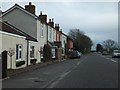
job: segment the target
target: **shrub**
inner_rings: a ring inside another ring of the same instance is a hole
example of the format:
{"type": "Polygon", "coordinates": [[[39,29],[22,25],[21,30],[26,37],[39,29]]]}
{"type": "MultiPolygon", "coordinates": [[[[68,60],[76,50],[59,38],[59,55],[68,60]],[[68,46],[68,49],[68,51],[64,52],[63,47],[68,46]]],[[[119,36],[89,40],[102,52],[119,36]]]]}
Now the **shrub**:
{"type": "Polygon", "coordinates": [[[38,59],[31,59],[30,62],[31,64],[35,65],[35,64],[37,60],[38,59]]]}
{"type": "Polygon", "coordinates": [[[25,61],[17,61],[16,63],[16,67],[17,67],[21,66],[25,64],[25,61]]]}
{"type": "Polygon", "coordinates": [[[43,50],[43,59],[45,62],[48,61],[52,60],[52,58],[51,47],[47,44],[45,44],[43,50]]]}

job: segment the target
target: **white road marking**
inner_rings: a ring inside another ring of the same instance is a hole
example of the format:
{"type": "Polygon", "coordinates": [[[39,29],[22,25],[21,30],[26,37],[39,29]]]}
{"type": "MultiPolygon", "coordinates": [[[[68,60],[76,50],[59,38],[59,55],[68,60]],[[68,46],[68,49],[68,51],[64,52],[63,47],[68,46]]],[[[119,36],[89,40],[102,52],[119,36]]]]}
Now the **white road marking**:
{"type": "Polygon", "coordinates": [[[78,62],[77,65],[78,65],[82,62],[78,62]]]}
{"type": "MultiPolygon", "coordinates": [[[[55,79],[55,81],[46,88],[54,88],[56,84],[57,85],[60,81],[61,80],[67,75],[71,72],[71,70],[63,74],[57,79],[55,79]]],[[[90,56],[86,56],[86,57],[82,59],[82,60],[77,63],[77,65],[78,65],[90,56]]],[[[72,69],[74,69],[78,66],[74,66],[74,68],[72,69]]]]}
{"type": "Polygon", "coordinates": [[[116,62],[118,62],[112,59],[111,60],[111,61],[116,62]]]}
{"type": "Polygon", "coordinates": [[[72,71],[69,71],[65,73],[60,76],[58,80],[57,78],[57,81],[53,82],[49,87],[50,88],[54,88],[54,86],[58,84],[60,80],[61,80],[72,71]]]}
{"type": "Polygon", "coordinates": [[[100,56],[104,58],[112,61],[113,62],[117,63],[118,62],[110,58],[100,55],[100,56]]]}

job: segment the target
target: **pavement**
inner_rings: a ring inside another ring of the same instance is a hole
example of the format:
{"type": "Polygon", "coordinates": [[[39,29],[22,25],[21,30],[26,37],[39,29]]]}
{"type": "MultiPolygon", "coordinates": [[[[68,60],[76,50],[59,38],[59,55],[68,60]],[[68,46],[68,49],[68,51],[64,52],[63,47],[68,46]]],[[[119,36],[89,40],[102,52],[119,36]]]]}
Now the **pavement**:
{"type": "MultiPolygon", "coordinates": [[[[30,70],[34,70],[38,68],[41,68],[47,66],[51,64],[53,64],[53,62],[49,61],[50,62],[41,63],[37,63],[34,65],[29,65],[28,67],[24,67],[19,69],[9,69],[7,72],[8,77],[9,77],[22,73],[26,72],[30,70]]],[[[58,63],[56,62],[58,61],[54,62],[54,63],[58,63]]]]}
{"type": "Polygon", "coordinates": [[[118,88],[118,62],[115,62],[110,59],[107,59],[107,57],[104,57],[96,53],[93,53],[86,55],[79,59],[68,60],[58,63],[48,65],[47,67],[39,68],[32,70],[19,74],[10,77],[9,79],[3,80],[3,88],[118,88]]]}
{"type": "MultiPolygon", "coordinates": [[[[1,80],[4,80],[19,74],[24,73],[28,71],[34,70],[39,68],[42,68],[52,64],[58,63],[63,61],[67,59],[63,59],[63,60],[55,60],[53,63],[52,61],[46,62],[43,63],[41,62],[41,63],[37,63],[35,65],[30,65],[28,67],[24,67],[19,69],[9,69],[7,70],[7,75],[8,77],[5,78],[1,80]]],[[[2,70],[1,70],[1,74],[2,74],[2,70]]],[[[1,65],[2,66],[2,65],[1,65]]],[[[2,69],[2,68],[1,68],[2,69]]],[[[1,77],[0,78],[1,78],[1,77]]]]}

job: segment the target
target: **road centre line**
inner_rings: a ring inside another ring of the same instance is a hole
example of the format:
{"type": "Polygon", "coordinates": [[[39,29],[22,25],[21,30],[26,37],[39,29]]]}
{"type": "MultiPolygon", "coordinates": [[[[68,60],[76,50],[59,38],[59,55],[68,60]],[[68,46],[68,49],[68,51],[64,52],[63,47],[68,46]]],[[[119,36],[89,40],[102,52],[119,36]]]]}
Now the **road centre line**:
{"type": "Polygon", "coordinates": [[[49,87],[50,88],[54,88],[54,86],[58,84],[60,80],[61,80],[72,71],[69,71],[65,73],[60,76],[58,80],[57,78],[57,81],[53,82],[49,87]]]}
{"type": "MultiPolygon", "coordinates": [[[[46,88],[54,88],[54,86],[58,84],[60,81],[61,80],[66,76],[74,69],[78,66],[75,66],[74,65],[73,69],[70,70],[61,75],[60,75],[58,79],[54,79],[56,80],[46,88]]],[[[77,62],[77,65],[78,65],[86,59],[88,58],[88,56],[82,59],[80,60],[82,61],[77,62]]]]}
{"type": "Polygon", "coordinates": [[[78,62],[77,65],[78,65],[82,62],[78,62]]]}
{"type": "Polygon", "coordinates": [[[112,59],[101,55],[100,56],[113,62],[117,63],[118,62],[112,59]]]}
{"type": "Polygon", "coordinates": [[[109,59],[112,61],[117,63],[118,62],[112,59],[109,59]]]}

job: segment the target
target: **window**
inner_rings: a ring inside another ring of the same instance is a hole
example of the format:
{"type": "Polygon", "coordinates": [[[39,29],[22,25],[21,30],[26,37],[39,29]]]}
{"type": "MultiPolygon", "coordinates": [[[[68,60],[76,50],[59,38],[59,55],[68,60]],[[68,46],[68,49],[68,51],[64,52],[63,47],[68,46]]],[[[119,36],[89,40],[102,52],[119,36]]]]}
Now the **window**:
{"type": "Polygon", "coordinates": [[[55,58],[55,48],[53,48],[51,49],[52,53],[52,58],[55,58]]]}
{"type": "Polygon", "coordinates": [[[22,45],[18,44],[17,46],[16,44],[16,59],[19,60],[22,58],[22,45]]]}
{"type": "Polygon", "coordinates": [[[43,24],[41,25],[40,36],[43,37],[44,33],[44,29],[43,24]]]}
{"type": "Polygon", "coordinates": [[[34,46],[30,46],[30,57],[33,58],[34,58],[34,46]]]}
{"type": "Polygon", "coordinates": [[[56,41],[56,33],[54,29],[54,41],[56,41]]]}
{"type": "Polygon", "coordinates": [[[50,41],[52,41],[52,30],[50,28],[50,41]]]}
{"type": "Polygon", "coordinates": [[[41,58],[43,58],[43,47],[40,47],[40,50],[41,58]]]}

